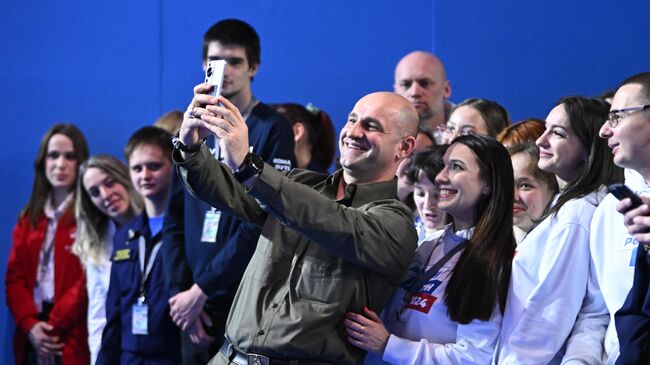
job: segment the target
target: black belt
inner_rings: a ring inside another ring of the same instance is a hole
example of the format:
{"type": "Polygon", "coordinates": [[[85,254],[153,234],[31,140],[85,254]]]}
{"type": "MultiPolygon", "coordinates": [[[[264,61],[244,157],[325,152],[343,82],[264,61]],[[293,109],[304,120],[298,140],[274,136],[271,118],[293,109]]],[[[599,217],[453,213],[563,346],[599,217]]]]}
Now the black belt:
{"type": "Polygon", "coordinates": [[[264,355],[252,353],[244,353],[233,346],[226,340],[221,347],[219,351],[232,363],[239,365],[328,365],[331,363],[309,360],[287,360],[271,358],[264,355]]]}

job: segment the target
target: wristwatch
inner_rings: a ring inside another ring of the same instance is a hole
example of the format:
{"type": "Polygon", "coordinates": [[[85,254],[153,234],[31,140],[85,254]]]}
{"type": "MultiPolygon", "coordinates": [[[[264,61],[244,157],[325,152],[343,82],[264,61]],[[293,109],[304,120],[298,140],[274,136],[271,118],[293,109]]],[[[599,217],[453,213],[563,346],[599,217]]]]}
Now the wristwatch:
{"type": "Polygon", "coordinates": [[[246,156],[244,160],[237,170],[233,171],[234,176],[241,184],[253,176],[261,173],[264,167],[264,162],[261,157],[255,154],[249,152],[246,156]]]}
{"type": "Polygon", "coordinates": [[[176,136],[173,136],[171,141],[173,145],[174,148],[179,150],[183,152],[192,154],[198,152],[203,145],[207,141],[204,137],[200,142],[193,144],[189,145],[185,145],[180,139],[178,134],[174,135],[176,136]]]}

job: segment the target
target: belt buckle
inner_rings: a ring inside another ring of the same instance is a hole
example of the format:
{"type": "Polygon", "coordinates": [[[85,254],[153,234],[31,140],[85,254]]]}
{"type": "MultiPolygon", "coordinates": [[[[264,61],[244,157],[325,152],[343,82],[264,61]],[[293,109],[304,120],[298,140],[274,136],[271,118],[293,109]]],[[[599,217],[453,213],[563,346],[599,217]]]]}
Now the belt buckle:
{"type": "Polygon", "coordinates": [[[268,357],[262,355],[256,354],[249,354],[247,355],[248,365],[269,365],[270,361],[268,357]]]}

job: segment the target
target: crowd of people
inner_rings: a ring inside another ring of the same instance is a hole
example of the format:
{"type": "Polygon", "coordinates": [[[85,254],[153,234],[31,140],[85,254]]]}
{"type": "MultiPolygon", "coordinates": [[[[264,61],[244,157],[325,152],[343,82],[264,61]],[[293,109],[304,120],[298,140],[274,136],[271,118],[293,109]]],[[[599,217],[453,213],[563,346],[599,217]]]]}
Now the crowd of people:
{"type": "Polygon", "coordinates": [[[33,191],[16,224],[5,278],[7,303],[16,325],[13,350],[17,364],[481,364],[650,364],[650,196],[650,116],[650,71],[624,79],[610,100],[586,96],[562,96],[544,120],[531,118],[513,124],[506,109],[493,100],[472,97],[455,105],[449,101],[452,90],[442,62],[433,54],[414,50],[396,64],[394,90],[371,93],[357,100],[338,137],[338,161],[334,161],[336,133],[328,114],[312,104],[265,104],[254,96],[251,83],[260,66],[260,40],[254,28],[239,19],[217,21],[204,35],[203,68],[212,60],[227,61],[221,96],[211,96],[212,84],[198,84],[186,111],[172,111],[134,133],[124,145],[124,161],[111,155],[92,155],[81,131],[73,124],[56,124],[44,134],[35,159],[33,191]],[[608,194],[607,186],[623,182],[642,199],[640,206],[608,194]]]}

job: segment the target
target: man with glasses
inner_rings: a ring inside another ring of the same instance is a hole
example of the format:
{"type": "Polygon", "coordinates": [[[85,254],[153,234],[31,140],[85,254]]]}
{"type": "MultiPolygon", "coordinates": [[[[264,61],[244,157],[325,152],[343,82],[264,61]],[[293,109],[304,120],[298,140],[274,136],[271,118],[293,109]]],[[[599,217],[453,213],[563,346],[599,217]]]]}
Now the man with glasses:
{"type": "Polygon", "coordinates": [[[476,134],[476,132],[472,126],[462,126],[459,128],[449,125],[444,126],[439,126],[438,131],[441,135],[441,140],[443,144],[450,144],[452,140],[456,138],[456,137],[473,134],[476,134]]]}
{"type": "Polygon", "coordinates": [[[620,109],[617,109],[610,111],[609,116],[607,122],[611,128],[615,128],[618,124],[626,115],[626,114],[630,114],[638,111],[642,111],[650,108],[650,104],[645,104],[647,105],[643,105],[632,107],[628,107],[620,109]]]}
{"type": "MultiPolygon", "coordinates": [[[[590,246],[593,262],[594,285],[598,285],[601,294],[592,298],[592,305],[601,304],[603,312],[609,311],[610,319],[606,334],[604,344],[608,364],[642,364],[650,363],[650,325],[650,298],[646,298],[648,286],[648,256],[645,250],[638,245],[639,241],[644,242],[638,235],[631,235],[624,225],[631,223],[633,216],[647,214],[648,209],[635,209],[624,215],[615,211],[626,212],[629,208],[629,201],[625,200],[619,204],[617,199],[609,194],[597,208],[592,219],[590,246]],[[645,298],[647,304],[644,308],[636,305],[641,303],[635,300],[645,298]],[[622,310],[616,314],[615,326],[615,313],[623,306],[622,310]],[[634,279],[634,288],[630,291],[634,279]]],[[[626,185],[637,194],[650,195],[650,187],[647,182],[650,181],[650,72],[646,72],[631,77],[622,82],[613,99],[610,113],[608,119],[601,128],[600,136],[606,139],[613,153],[615,164],[626,169],[626,185]]],[[[598,329],[582,329],[583,335],[597,333],[598,329]]],[[[630,232],[635,232],[640,227],[629,225],[630,232]]],[[[650,243],[650,239],[646,239],[645,243],[650,243]]],[[[647,204],[650,199],[643,199],[647,204]]]]}
{"type": "MultiPolygon", "coordinates": [[[[624,213],[624,223],[638,244],[632,287],[623,306],[616,314],[616,326],[620,343],[621,355],[615,364],[650,364],[650,232],[650,210],[648,206],[650,198],[642,196],[643,206],[631,210],[631,200],[625,199],[616,206],[620,213],[624,213]]],[[[642,175],[646,188],[650,179],[650,71],[630,77],[617,92],[613,101],[607,128],[603,128],[603,134],[607,134],[615,156],[614,161],[622,166],[633,168],[642,175]]]]}

